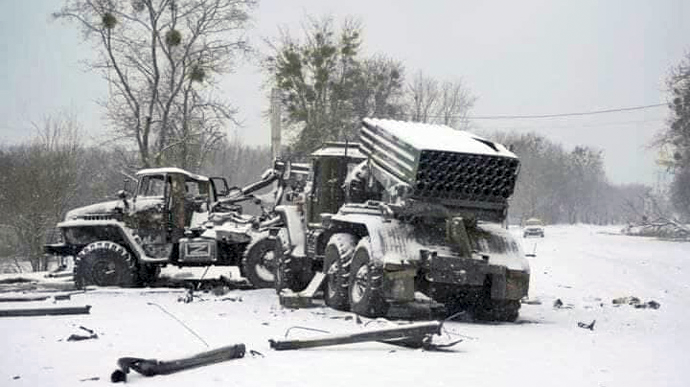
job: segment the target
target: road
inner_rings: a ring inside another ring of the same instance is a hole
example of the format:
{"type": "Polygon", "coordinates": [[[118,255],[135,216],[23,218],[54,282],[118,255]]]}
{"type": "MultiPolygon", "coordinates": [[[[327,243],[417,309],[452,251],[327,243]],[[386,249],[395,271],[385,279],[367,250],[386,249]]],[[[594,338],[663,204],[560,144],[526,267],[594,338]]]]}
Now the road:
{"type": "MultiPolygon", "coordinates": [[[[616,228],[581,226],[554,226],[546,228],[546,238],[523,240],[525,251],[533,251],[536,242],[536,257],[530,258],[532,273],[530,295],[517,322],[494,324],[461,321],[445,323],[441,341],[464,340],[447,352],[430,352],[398,348],[377,342],[305,350],[276,352],[269,348],[268,338],[283,338],[290,327],[303,327],[336,332],[358,332],[366,327],[389,326],[390,321],[361,319],[361,324],[350,314],[319,307],[299,310],[283,309],[272,290],[234,290],[221,295],[202,294],[191,303],[179,302],[183,289],[101,289],[72,296],[70,301],[55,301],[58,306],[92,305],[91,314],[85,315],[1,319],[0,386],[66,386],[110,384],[109,377],[119,357],[132,356],[165,360],[181,357],[217,347],[241,342],[261,354],[167,376],[148,378],[130,374],[129,384],[157,386],[301,386],[502,386],[690,386],[690,377],[686,372],[686,349],[690,347],[690,331],[687,302],[690,298],[690,244],[615,235],[616,228]],[[613,304],[612,299],[634,296],[642,302],[658,301],[658,309],[613,304]],[[84,332],[80,325],[96,331],[99,338],[74,342],[65,340],[72,334],[84,332]],[[577,323],[590,324],[596,321],[592,330],[579,327],[577,323]],[[553,306],[560,299],[560,309],[553,306]]],[[[289,330],[289,337],[308,337],[319,333],[297,328],[289,330]]],[[[53,304],[49,301],[25,303],[32,306],[53,304]]]]}

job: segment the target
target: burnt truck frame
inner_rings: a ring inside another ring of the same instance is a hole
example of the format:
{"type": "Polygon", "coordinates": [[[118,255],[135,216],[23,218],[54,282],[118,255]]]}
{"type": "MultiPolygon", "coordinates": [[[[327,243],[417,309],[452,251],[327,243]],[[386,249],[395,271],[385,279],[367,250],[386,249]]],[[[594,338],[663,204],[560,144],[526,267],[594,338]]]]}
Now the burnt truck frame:
{"type": "Polygon", "coordinates": [[[179,266],[239,266],[242,274],[256,287],[273,287],[273,268],[265,268],[272,260],[274,244],[268,237],[268,229],[260,226],[255,217],[242,214],[241,202],[255,199],[251,192],[267,186],[277,179],[275,171],[263,180],[244,188],[230,187],[223,177],[210,178],[177,168],[153,168],[141,170],[136,174],[137,182],[133,192],[119,191],[117,201],[100,203],[72,210],[67,213],[64,221],[57,224],[61,241],[44,246],[45,253],[54,255],[75,257],[74,274],[76,284],[80,287],[91,284],[103,286],[139,286],[151,283],[160,272],[160,268],[168,264],[179,266]]]}
{"type": "Polygon", "coordinates": [[[286,289],[297,292],[322,286],[327,306],[371,317],[385,316],[391,305],[411,303],[421,297],[443,303],[449,315],[462,310],[470,310],[477,319],[513,321],[517,318],[521,300],[528,293],[530,270],[520,245],[503,226],[519,168],[517,157],[501,145],[464,132],[459,132],[443,126],[370,119],[364,119],[359,144],[328,144],[312,154],[312,187],[305,199],[303,215],[297,206],[280,206],[275,209],[284,217],[285,229],[274,230],[279,245],[276,284],[278,292],[284,294],[286,289]],[[432,132],[455,140],[445,145],[434,142],[432,132]],[[410,131],[421,131],[433,141],[419,140],[419,135],[407,135],[410,131]],[[457,136],[464,136],[463,141],[457,142],[457,136]]]}

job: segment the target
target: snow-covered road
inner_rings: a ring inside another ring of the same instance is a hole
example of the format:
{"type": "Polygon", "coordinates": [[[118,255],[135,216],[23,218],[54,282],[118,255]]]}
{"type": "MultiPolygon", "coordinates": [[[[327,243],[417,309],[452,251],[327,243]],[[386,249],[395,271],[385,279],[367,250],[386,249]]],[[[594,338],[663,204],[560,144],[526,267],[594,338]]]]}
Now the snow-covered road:
{"type": "MultiPolygon", "coordinates": [[[[0,386],[66,386],[111,384],[109,378],[119,357],[132,356],[170,360],[206,350],[206,345],[156,305],[177,317],[212,347],[241,343],[263,354],[170,375],[145,378],[137,374],[130,375],[129,384],[157,386],[374,386],[605,386],[690,386],[690,377],[685,372],[690,363],[685,352],[690,346],[690,244],[607,234],[616,229],[581,226],[546,228],[546,239],[524,239],[524,249],[530,253],[537,242],[536,257],[530,259],[532,274],[529,305],[524,303],[517,323],[489,324],[466,322],[445,323],[446,339],[459,338],[465,340],[448,353],[403,349],[375,342],[295,351],[277,352],[269,349],[268,338],[283,338],[288,328],[296,326],[316,328],[333,332],[354,332],[364,328],[347,314],[321,307],[293,311],[280,307],[272,290],[234,291],[218,297],[204,293],[204,299],[187,304],[176,301],[184,292],[174,289],[103,289],[73,296],[71,301],[58,301],[60,306],[92,304],[91,315],[0,319],[0,386]],[[644,302],[654,300],[661,304],[659,309],[638,309],[628,305],[614,306],[611,299],[635,295],[644,302]],[[71,342],[65,340],[71,334],[80,333],[79,325],[95,330],[99,339],[71,342]],[[589,323],[597,320],[593,330],[578,328],[578,322],[589,323]],[[564,307],[554,308],[555,299],[560,299],[564,307]]],[[[289,337],[307,337],[317,333],[293,329],[289,337]]],[[[38,306],[41,302],[30,302],[24,306],[38,306]]],[[[374,321],[370,327],[386,322],[374,321]]]]}

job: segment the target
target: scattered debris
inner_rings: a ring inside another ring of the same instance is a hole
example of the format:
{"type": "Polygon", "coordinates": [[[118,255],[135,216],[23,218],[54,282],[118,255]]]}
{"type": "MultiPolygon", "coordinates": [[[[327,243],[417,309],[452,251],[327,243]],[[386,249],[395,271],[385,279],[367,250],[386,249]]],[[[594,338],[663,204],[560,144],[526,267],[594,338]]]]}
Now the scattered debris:
{"type": "Polygon", "coordinates": [[[45,301],[52,297],[55,301],[67,300],[71,300],[71,295],[83,292],[73,292],[69,293],[50,295],[28,295],[6,296],[0,296],[0,302],[22,302],[45,301]]]}
{"type": "Polygon", "coordinates": [[[210,291],[215,296],[222,296],[226,294],[230,291],[230,288],[226,285],[223,284],[223,285],[213,287],[210,291]]]}
{"type": "MultiPolygon", "coordinates": [[[[375,341],[396,345],[414,348],[419,348],[432,349],[446,347],[447,345],[435,345],[431,344],[431,337],[435,334],[440,336],[442,324],[441,322],[436,321],[432,322],[418,323],[387,328],[370,330],[348,334],[338,334],[326,335],[309,339],[281,340],[269,340],[270,347],[275,350],[289,350],[327,346],[356,343],[375,341]]],[[[461,341],[457,341],[448,345],[455,345],[461,341]]]]}
{"type": "Polygon", "coordinates": [[[81,341],[93,339],[98,339],[98,335],[94,334],[86,336],[87,335],[71,334],[67,339],[67,341],[81,341]]]}
{"type": "Polygon", "coordinates": [[[185,294],[179,297],[178,297],[177,301],[180,302],[187,303],[191,303],[193,300],[194,296],[194,292],[193,288],[189,288],[185,293],[185,294]]]}
{"type": "MultiPolygon", "coordinates": [[[[543,303],[538,299],[526,299],[521,301],[522,304],[533,305],[540,305],[543,303]]],[[[558,301],[560,301],[559,299],[558,301]]],[[[562,302],[561,303],[562,305],[562,302]]],[[[555,305],[554,306],[555,308],[555,305]]]]}
{"type": "Polygon", "coordinates": [[[157,375],[164,375],[234,359],[243,358],[245,354],[246,349],[244,344],[236,344],[200,353],[194,356],[167,361],[162,361],[155,359],[147,359],[132,357],[125,357],[118,359],[117,363],[119,368],[111,374],[111,382],[115,383],[127,381],[127,375],[131,369],[142,375],[149,377],[157,375]]]}
{"type": "Polygon", "coordinates": [[[557,309],[573,309],[573,305],[571,304],[564,304],[561,299],[556,299],[553,304],[553,307],[557,309]]]}
{"type": "Polygon", "coordinates": [[[67,341],[80,341],[94,339],[98,339],[98,335],[92,330],[88,328],[79,325],[79,329],[85,331],[89,334],[88,335],[84,335],[74,334],[70,335],[67,339],[67,341]]]}
{"type": "Polygon", "coordinates": [[[653,309],[659,309],[661,305],[657,302],[653,300],[647,302],[643,302],[637,297],[631,296],[629,297],[623,297],[617,298],[612,300],[613,305],[617,307],[621,305],[630,305],[638,309],[644,309],[648,308],[653,309]]]}
{"type": "Polygon", "coordinates": [[[237,302],[241,302],[243,301],[242,297],[237,297],[227,296],[229,297],[224,297],[218,300],[221,301],[226,301],[237,302]]]}
{"type": "Polygon", "coordinates": [[[640,303],[640,299],[636,297],[633,296],[629,297],[622,297],[611,300],[614,305],[621,305],[625,304],[632,305],[638,304],[640,303]]]}
{"type": "Polygon", "coordinates": [[[298,326],[292,326],[287,329],[284,335],[285,338],[287,338],[292,330],[303,330],[316,332],[323,333],[327,333],[325,334],[331,333],[328,331],[314,328],[298,326]]]}
{"type": "Polygon", "coordinates": [[[630,224],[621,230],[621,234],[632,236],[654,237],[666,239],[679,240],[690,240],[690,229],[674,220],[665,218],[661,218],[651,221],[645,218],[638,224],[630,224]]]}
{"type": "Polygon", "coordinates": [[[66,294],[54,295],[53,298],[56,302],[57,301],[71,300],[71,293],[66,294]]]}
{"type": "Polygon", "coordinates": [[[59,315],[85,314],[89,314],[91,306],[87,304],[86,306],[74,307],[51,307],[43,308],[21,309],[10,309],[0,310],[0,317],[21,317],[36,316],[59,315]]]}
{"type": "Polygon", "coordinates": [[[594,330],[594,325],[595,327],[596,320],[594,320],[591,323],[587,324],[582,322],[578,322],[577,325],[579,327],[584,329],[588,329],[592,331],[594,330]]]}
{"type": "Polygon", "coordinates": [[[21,277],[16,277],[12,278],[0,279],[0,284],[10,284],[23,283],[27,283],[34,282],[33,280],[21,277]]]}
{"type": "Polygon", "coordinates": [[[341,319],[347,321],[353,320],[353,316],[349,315],[345,315],[343,316],[332,316],[328,318],[333,319],[341,319]]]}
{"type": "Polygon", "coordinates": [[[47,295],[43,296],[8,296],[0,297],[0,302],[25,302],[40,301],[44,301],[51,297],[47,295]]]}
{"type": "Polygon", "coordinates": [[[325,279],[325,274],[321,272],[317,272],[312,279],[306,289],[300,292],[293,292],[288,289],[282,289],[279,295],[279,301],[282,306],[289,308],[306,308],[314,306],[313,301],[314,295],[325,279]]]}
{"type": "Polygon", "coordinates": [[[653,309],[659,309],[661,304],[653,300],[652,300],[645,303],[635,304],[634,307],[638,309],[644,309],[648,308],[653,309]]]}
{"type": "Polygon", "coordinates": [[[263,358],[266,357],[263,354],[257,351],[253,350],[249,350],[249,353],[254,357],[259,356],[263,358]]]}
{"type": "Polygon", "coordinates": [[[45,275],[45,278],[60,278],[73,277],[73,272],[69,271],[71,272],[61,272],[49,273],[45,275]]]}

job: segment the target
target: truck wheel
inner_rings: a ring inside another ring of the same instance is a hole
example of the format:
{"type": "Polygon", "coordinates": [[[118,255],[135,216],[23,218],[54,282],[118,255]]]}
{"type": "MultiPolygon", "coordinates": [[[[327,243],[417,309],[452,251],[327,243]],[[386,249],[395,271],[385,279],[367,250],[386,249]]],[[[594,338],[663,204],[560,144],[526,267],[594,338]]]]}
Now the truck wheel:
{"type": "Polygon", "coordinates": [[[133,287],[136,283],[136,262],[129,252],[121,246],[115,243],[107,241],[98,241],[90,244],[80,251],[75,259],[74,274],[75,282],[77,287],[81,288],[87,285],[133,287]]]}
{"type": "Polygon", "coordinates": [[[265,237],[250,245],[242,263],[244,274],[253,286],[257,288],[270,288],[274,287],[276,266],[276,240],[265,237]]]}
{"type": "Polygon", "coordinates": [[[349,283],[349,299],[351,311],[361,315],[374,318],[385,316],[388,310],[389,304],[384,300],[383,289],[383,268],[372,263],[371,260],[371,248],[369,236],[361,240],[358,244],[355,251],[350,270],[349,283]]]}
{"type": "Polygon", "coordinates": [[[348,290],[348,282],[352,258],[356,245],[356,240],[353,235],[345,233],[338,233],[331,236],[325,250],[324,264],[323,269],[326,276],[326,283],[324,291],[324,299],[326,305],[338,310],[348,310],[349,305],[348,290]]]}
{"type": "Polygon", "coordinates": [[[282,239],[278,236],[276,239],[277,253],[277,266],[275,278],[275,288],[278,295],[284,289],[288,289],[294,292],[300,292],[307,288],[313,276],[313,272],[311,266],[311,261],[307,258],[299,259],[283,252],[287,251],[283,245],[282,239]]]}
{"type": "Polygon", "coordinates": [[[491,321],[496,321],[513,322],[519,317],[519,309],[521,305],[519,300],[489,300],[485,299],[474,311],[474,318],[478,320],[491,321]]]}

